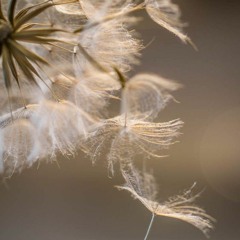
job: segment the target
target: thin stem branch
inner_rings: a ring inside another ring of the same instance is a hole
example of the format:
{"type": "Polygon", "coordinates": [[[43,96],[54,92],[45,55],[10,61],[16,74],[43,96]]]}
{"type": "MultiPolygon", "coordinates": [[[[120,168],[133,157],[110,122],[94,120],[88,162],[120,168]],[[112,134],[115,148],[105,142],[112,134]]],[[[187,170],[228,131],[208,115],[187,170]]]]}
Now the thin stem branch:
{"type": "Polygon", "coordinates": [[[9,4],[8,11],[8,18],[11,24],[13,25],[14,21],[14,15],[17,2],[17,0],[11,0],[9,4]]]}
{"type": "Polygon", "coordinates": [[[146,234],[144,238],[144,240],[147,240],[149,234],[152,227],[153,222],[155,217],[155,215],[153,212],[152,217],[150,223],[147,230],[146,234]]]}
{"type": "Polygon", "coordinates": [[[126,129],[127,125],[127,112],[125,112],[124,117],[124,126],[126,129]]]}

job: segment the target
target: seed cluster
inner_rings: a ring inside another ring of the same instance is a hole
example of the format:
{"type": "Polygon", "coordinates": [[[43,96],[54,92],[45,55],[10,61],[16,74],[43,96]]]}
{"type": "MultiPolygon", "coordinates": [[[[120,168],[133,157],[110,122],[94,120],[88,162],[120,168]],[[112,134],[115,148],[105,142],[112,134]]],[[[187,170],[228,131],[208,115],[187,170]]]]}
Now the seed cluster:
{"type": "Polygon", "coordinates": [[[140,62],[140,57],[143,46],[133,27],[140,21],[133,12],[145,10],[154,21],[178,37],[185,43],[193,44],[190,39],[183,31],[184,24],[180,22],[180,11],[177,5],[168,0],[86,0],[0,0],[0,172],[3,176],[8,177],[42,161],[57,161],[58,153],[66,156],[73,155],[80,149],[95,162],[102,156],[106,158],[109,172],[113,175],[116,170],[122,174],[126,184],[118,188],[128,191],[155,215],[167,216],[183,220],[193,225],[206,234],[212,226],[212,219],[200,208],[192,204],[198,195],[184,194],[164,203],[159,203],[156,199],[156,185],[152,175],[144,171],[140,174],[135,165],[136,155],[146,159],[164,157],[163,151],[175,143],[184,122],[178,119],[165,122],[158,122],[159,113],[173,99],[172,92],[182,86],[178,83],[155,74],[142,73],[131,76],[132,67],[140,62]],[[115,116],[108,105],[111,100],[117,101],[122,111],[115,116]]]}

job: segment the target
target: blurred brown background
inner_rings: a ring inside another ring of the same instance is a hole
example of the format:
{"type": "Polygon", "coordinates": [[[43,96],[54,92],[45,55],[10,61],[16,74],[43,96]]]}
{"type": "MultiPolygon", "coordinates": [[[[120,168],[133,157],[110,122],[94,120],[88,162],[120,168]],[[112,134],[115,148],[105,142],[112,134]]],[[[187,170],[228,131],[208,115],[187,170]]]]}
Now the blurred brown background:
{"type": "MultiPolygon", "coordinates": [[[[161,160],[155,159],[148,160],[148,166],[152,168],[159,184],[160,200],[166,200],[167,196],[173,195],[191,186],[193,182],[197,182],[196,192],[205,189],[198,203],[206,209],[208,213],[217,219],[215,229],[211,234],[210,240],[240,240],[240,234],[240,72],[240,2],[236,0],[229,1],[225,0],[176,0],[183,12],[183,19],[191,24],[186,30],[199,48],[197,53],[189,46],[183,45],[178,39],[159,27],[146,16],[139,29],[146,45],[154,38],[153,43],[144,50],[142,64],[135,70],[153,72],[181,82],[185,87],[174,95],[180,103],[171,103],[162,113],[160,117],[161,121],[174,119],[179,117],[184,120],[185,124],[180,141],[169,150],[170,157],[161,160]]],[[[5,184],[0,184],[0,240],[130,240],[143,239],[150,219],[151,215],[139,202],[133,200],[128,193],[120,192],[114,188],[114,185],[123,183],[119,175],[112,179],[108,178],[104,160],[93,167],[88,159],[80,154],[74,159],[59,159],[60,169],[54,164],[42,164],[39,169],[33,168],[13,177],[5,184]]],[[[149,240],[201,240],[206,238],[200,232],[190,225],[176,220],[158,217],[154,223],[149,240]]]]}

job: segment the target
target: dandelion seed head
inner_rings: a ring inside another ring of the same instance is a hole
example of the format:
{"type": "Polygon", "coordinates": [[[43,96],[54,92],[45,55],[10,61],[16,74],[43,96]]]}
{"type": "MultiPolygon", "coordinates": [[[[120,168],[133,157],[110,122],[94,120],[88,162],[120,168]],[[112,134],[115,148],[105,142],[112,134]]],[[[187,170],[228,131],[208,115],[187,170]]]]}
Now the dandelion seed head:
{"type": "Polygon", "coordinates": [[[138,22],[138,18],[130,14],[145,7],[150,17],[157,23],[177,36],[185,43],[192,43],[190,39],[183,31],[184,24],[180,20],[180,9],[170,0],[142,0],[142,4],[134,0],[26,0],[21,1],[11,0],[1,0],[0,5],[0,106],[1,110],[0,121],[0,173],[10,175],[43,160],[53,161],[60,152],[63,156],[73,155],[80,148],[91,157],[94,163],[105,150],[109,172],[114,174],[115,164],[119,165],[126,184],[118,188],[128,191],[155,215],[166,216],[182,220],[195,226],[206,234],[212,227],[212,218],[207,215],[204,210],[193,204],[198,195],[191,195],[192,189],[174,197],[163,203],[156,201],[157,189],[153,176],[145,171],[141,173],[135,169],[133,163],[135,156],[139,154],[145,157],[162,157],[162,150],[169,148],[175,141],[184,122],[178,119],[166,122],[152,122],[172,98],[171,92],[178,89],[180,85],[175,82],[153,74],[139,74],[127,80],[127,74],[134,64],[138,64],[141,51],[143,46],[132,26],[138,22]],[[111,98],[117,98],[121,91],[121,114],[115,117],[108,118],[108,103],[111,98]]]}

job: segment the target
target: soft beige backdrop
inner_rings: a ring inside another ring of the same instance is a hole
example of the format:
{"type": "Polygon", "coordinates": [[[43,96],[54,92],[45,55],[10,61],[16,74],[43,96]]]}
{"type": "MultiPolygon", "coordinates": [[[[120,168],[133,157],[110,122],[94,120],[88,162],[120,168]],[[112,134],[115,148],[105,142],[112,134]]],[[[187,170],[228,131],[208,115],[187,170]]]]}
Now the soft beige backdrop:
{"type": "MultiPolygon", "coordinates": [[[[183,18],[190,23],[187,31],[200,50],[196,53],[191,47],[183,45],[169,33],[161,29],[146,16],[139,29],[144,37],[146,45],[154,38],[153,42],[143,53],[143,63],[135,70],[154,72],[183,83],[185,87],[174,95],[181,104],[172,103],[162,113],[160,117],[162,121],[180,117],[185,123],[180,142],[169,150],[170,157],[161,160],[153,159],[147,161],[147,165],[153,169],[159,183],[160,199],[165,200],[167,196],[178,193],[183,189],[190,187],[194,181],[198,182],[196,190],[206,189],[198,201],[208,212],[218,220],[215,231],[211,235],[211,240],[240,240],[240,234],[239,222],[240,218],[240,2],[236,0],[229,1],[225,0],[177,0],[183,11],[183,18]]],[[[74,159],[59,159],[60,169],[54,164],[42,164],[38,170],[34,169],[24,171],[21,175],[15,175],[5,184],[0,185],[0,240],[134,240],[143,239],[151,215],[141,204],[133,200],[127,193],[117,191],[113,186],[122,182],[120,175],[113,179],[107,177],[106,163],[102,160],[93,168],[88,158],[80,154],[74,159]]],[[[201,232],[189,225],[175,220],[164,218],[157,218],[153,226],[149,240],[200,240],[205,239],[201,232]]]]}

